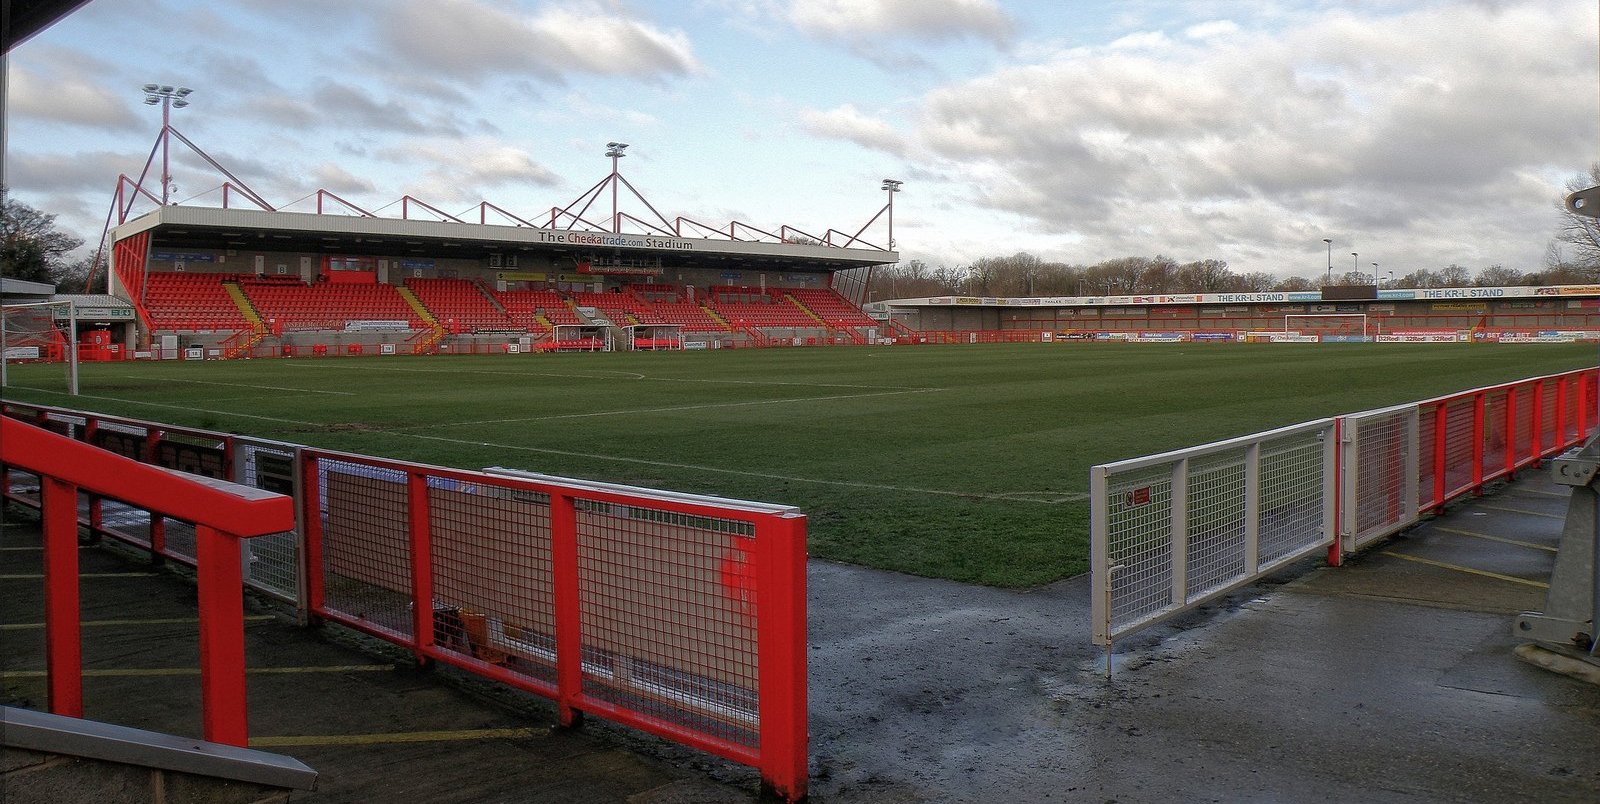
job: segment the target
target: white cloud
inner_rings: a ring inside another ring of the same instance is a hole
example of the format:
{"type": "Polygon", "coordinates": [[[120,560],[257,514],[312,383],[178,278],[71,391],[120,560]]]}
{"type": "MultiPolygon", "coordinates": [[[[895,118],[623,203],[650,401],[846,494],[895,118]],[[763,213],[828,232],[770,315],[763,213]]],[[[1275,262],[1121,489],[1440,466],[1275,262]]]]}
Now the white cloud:
{"type": "Polygon", "coordinates": [[[1235,22],[1228,20],[1215,20],[1201,23],[1190,26],[1184,30],[1184,37],[1201,40],[1230,35],[1239,32],[1240,28],[1235,22]]]}
{"type": "Polygon", "coordinates": [[[128,93],[114,94],[88,76],[72,73],[38,72],[19,65],[9,71],[8,112],[18,117],[104,129],[130,129],[138,126],[140,121],[127,99],[128,93]]]}
{"type": "Polygon", "coordinates": [[[593,6],[547,7],[532,15],[520,15],[480,0],[412,0],[396,5],[380,25],[386,42],[380,48],[410,68],[423,67],[466,78],[499,73],[525,73],[555,81],[572,72],[650,80],[691,75],[702,71],[687,35],[680,31],[665,31],[647,22],[621,16],[618,12],[593,6]]]}
{"type": "Polygon", "coordinates": [[[317,188],[324,189],[340,194],[371,193],[377,189],[370,180],[353,174],[333,162],[324,162],[312,169],[311,178],[317,188]]]}
{"type": "Polygon", "coordinates": [[[822,111],[807,109],[800,113],[800,124],[808,131],[819,136],[850,141],[867,148],[893,154],[904,154],[907,146],[900,134],[883,121],[868,117],[849,103],[830,110],[822,111]]]}
{"type": "Polygon", "coordinates": [[[560,177],[524,150],[492,138],[462,139],[420,141],[382,150],[377,156],[402,165],[426,166],[420,177],[400,189],[431,203],[455,203],[485,200],[485,190],[510,186],[551,186],[560,183],[560,177]]]}
{"type": "Polygon", "coordinates": [[[994,0],[794,0],[789,9],[789,19],[801,30],[818,37],[855,44],[862,44],[882,38],[902,38],[929,41],[942,41],[972,38],[987,40],[999,45],[1008,44],[1014,34],[1015,22],[994,0]]]}
{"type": "Polygon", "coordinates": [[[1096,250],[1084,259],[1157,251],[1223,257],[1248,270],[1289,270],[1249,262],[1336,233],[1344,240],[1367,238],[1416,257],[1454,249],[1466,233],[1536,259],[1549,228],[1550,198],[1531,193],[1524,176],[1574,173],[1587,163],[1596,110],[1593,94],[1571,91],[1592,83],[1592,42],[1570,32],[1593,26],[1593,10],[1536,3],[1460,4],[1385,16],[1331,13],[1290,32],[1236,31],[1224,36],[1213,23],[1175,43],[1158,32],[1128,36],[1109,47],[1064,51],[1038,64],[1011,67],[931,92],[923,100],[919,139],[965,183],[977,204],[1023,216],[1037,225],[1096,250]],[[1461,228],[1436,226],[1448,218],[1461,228]]]}

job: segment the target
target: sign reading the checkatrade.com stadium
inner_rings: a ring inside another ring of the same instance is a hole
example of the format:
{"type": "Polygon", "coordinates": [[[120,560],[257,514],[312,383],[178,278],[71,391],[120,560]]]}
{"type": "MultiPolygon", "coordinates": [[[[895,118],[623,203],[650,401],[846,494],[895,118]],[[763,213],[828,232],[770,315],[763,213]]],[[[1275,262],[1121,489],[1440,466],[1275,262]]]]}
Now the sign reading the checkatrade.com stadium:
{"type": "Polygon", "coordinates": [[[692,250],[696,248],[694,241],[678,238],[659,236],[647,236],[603,233],[551,231],[540,230],[536,232],[538,242],[570,245],[680,250],[692,250]]]}

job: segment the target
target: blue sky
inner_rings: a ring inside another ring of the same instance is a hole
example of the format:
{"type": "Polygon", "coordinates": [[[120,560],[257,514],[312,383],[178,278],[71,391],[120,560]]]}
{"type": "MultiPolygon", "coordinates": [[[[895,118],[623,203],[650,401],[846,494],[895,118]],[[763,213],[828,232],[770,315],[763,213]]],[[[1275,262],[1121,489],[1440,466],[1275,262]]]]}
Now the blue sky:
{"type": "MultiPolygon", "coordinates": [[[[1449,263],[1538,268],[1557,227],[1556,200],[1565,182],[1600,157],[1596,64],[1597,4],[1556,0],[1273,2],[1266,0],[1043,2],[999,0],[687,0],[683,2],[452,0],[97,0],[13,52],[9,69],[6,181],[21,200],[59,214],[62,225],[96,241],[117,173],[137,173],[159,125],[159,111],[140,103],[148,81],[193,87],[192,106],[175,113],[174,125],[279,207],[326,187],[371,210],[408,193],[457,214],[486,199],[530,219],[568,202],[607,173],[606,141],[631,143],[623,171],[667,217],[853,232],[883,206],[882,177],[906,181],[896,201],[895,236],[903,257],[950,265],[1027,250],[1049,259],[1086,263],[1132,254],[1224,259],[1237,271],[1318,275],[1333,237],[1336,268],[1405,272],[1449,263]]],[[[184,158],[174,172],[179,200],[216,188],[222,180],[184,158]]],[[[884,242],[882,220],[865,237],[884,242]]]]}

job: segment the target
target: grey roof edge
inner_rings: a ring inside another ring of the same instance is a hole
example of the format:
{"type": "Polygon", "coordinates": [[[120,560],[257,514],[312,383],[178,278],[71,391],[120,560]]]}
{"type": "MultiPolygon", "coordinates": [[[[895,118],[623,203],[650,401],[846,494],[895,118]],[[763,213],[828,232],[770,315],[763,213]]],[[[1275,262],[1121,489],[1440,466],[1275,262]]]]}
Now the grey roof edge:
{"type": "Polygon", "coordinates": [[[295,758],[272,753],[14,707],[0,706],[0,746],[80,757],[290,789],[313,790],[319,774],[295,758]]]}

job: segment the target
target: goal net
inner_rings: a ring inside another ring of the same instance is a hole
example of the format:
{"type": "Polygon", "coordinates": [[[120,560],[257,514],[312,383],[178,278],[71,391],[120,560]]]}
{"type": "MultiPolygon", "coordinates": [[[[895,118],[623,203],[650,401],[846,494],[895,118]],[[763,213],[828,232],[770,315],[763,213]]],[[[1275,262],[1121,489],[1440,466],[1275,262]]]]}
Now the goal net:
{"type": "Polygon", "coordinates": [[[1285,316],[1284,332],[1288,333],[1297,332],[1302,335],[1329,336],[1366,339],[1372,334],[1368,330],[1368,316],[1364,314],[1290,314],[1285,316]]]}
{"type": "Polygon", "coordinates": [[[73,306],[70,301],[0,305],[0,386],[9,387],[29,386],[61,391],[74,395],[78,393],[78,366],[73,306]]]}

